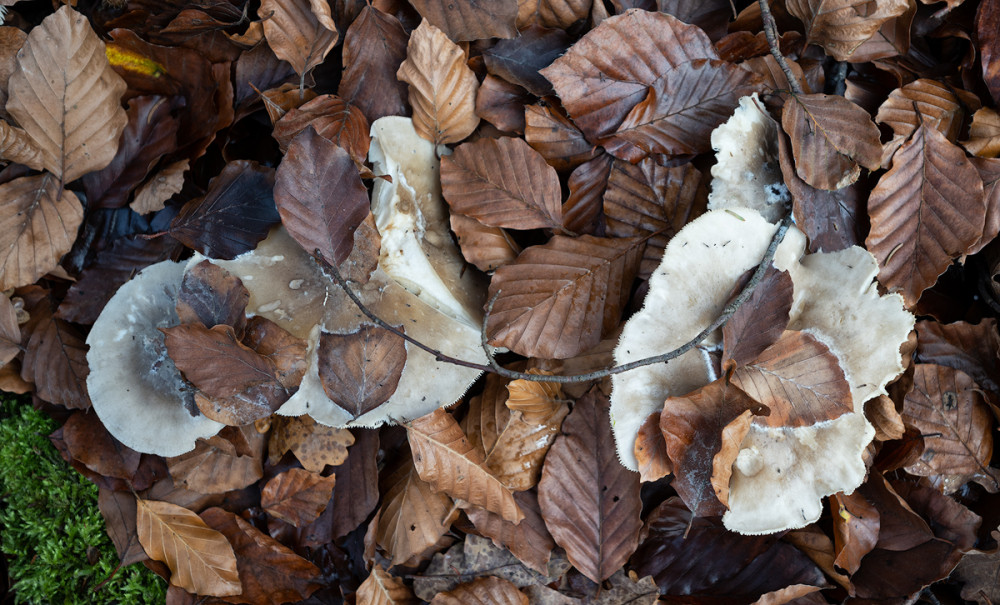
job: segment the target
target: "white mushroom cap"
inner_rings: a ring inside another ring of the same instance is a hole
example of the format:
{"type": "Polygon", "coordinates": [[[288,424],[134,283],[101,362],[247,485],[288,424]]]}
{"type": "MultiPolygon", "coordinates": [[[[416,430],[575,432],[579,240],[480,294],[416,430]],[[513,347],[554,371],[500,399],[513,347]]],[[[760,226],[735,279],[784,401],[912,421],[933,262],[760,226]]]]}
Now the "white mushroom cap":
{"type": "Polygon", "coordinates": [[[163,334],[158,328],[176,326],[179,322],[175,308],[184,268],[183,264],[164,261],[147,267],[120,288],[105,307],[89,334],[87,359],[90,369],[87,384],[95,411],[109,432],[125,445],[137,451],[165,456],[176,456],[194,449],[196,439],[211,437],[225,426],[200,414],[194,405],[185,406],[184,381],[172,360],[168,357],[163,334]]]}

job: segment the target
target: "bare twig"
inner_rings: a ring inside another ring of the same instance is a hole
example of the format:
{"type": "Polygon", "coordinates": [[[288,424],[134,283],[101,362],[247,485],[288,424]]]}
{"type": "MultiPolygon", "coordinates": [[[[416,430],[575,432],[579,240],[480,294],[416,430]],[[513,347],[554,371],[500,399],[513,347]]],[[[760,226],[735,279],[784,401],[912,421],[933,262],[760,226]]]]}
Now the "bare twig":
{"type": "Polygon", "coordinates": [[[800,95],[804,92],[798,80],[792,71],[786,59],[780,50],[779,40],[777,28],[774,18],[771,12],[768,0],[759,0],[759,3],[764,32],[772,55],[785,75],[794,94],[800,95]]]}
{"type": "Polygon", "coordinates": [[[317,249],[315,256],[317,261],[328,272],[364,314],[374,322],[434,356],[435,360],[497,374],[510,379],[518,379],[536,382],[573,383],[587,382],[626,372],[642,367],[667,362],[680,356],[694,348],[711,334],[725,325],[740,307],[752,294],[761,281],[773,259],[777,248],[791,224],[791,215],[786,215],[776,231],[760,263],[749,281],[737,297],[727,305],[717,319],[682,346],[665,353],[605,369],[583,374],[565,376],[532,374],[510,370],[499,365],[494,359],[486,338],[486,324],[498,295],[494,295],[487,307],[481,330],[481,340],[490,365],[478,364],[450,357],[416,340],[386,323],[369,310],[354,293],[336,268],[324,260],[317,249]]]}

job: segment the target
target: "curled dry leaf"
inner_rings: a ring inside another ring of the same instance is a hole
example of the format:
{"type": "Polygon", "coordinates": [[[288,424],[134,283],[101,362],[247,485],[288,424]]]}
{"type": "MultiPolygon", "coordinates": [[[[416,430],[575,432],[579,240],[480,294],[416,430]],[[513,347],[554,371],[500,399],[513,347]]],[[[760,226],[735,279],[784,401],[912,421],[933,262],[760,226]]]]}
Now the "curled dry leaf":
{"type": "Polygon", "coordinates": [[[892,129],[895,136],[900,142],[913,133],[920,124],[926,124],[938,130],[950,141],[955,141],[959,134],[967,111],[978,109],[979,105],[978,98],[971,94],[929,79],[918,79],[892,91],[884,103],[880,106],[875,119],[879,123],[887,125],[892,129]]]}
{"type": "Polygon", "coordinates": [[[482,454],[473,447],[454,418],[442,409],[438,409],[430,414],[412,421],[406,425],[408,438],[413,455],[415,466],[422,479],[430,484],[437,490],[500,515],[507,520],[518,523],[524,516],[514,500],[512,492],[486,468],[482,454]]]}
{"type": "Polygon", "coordinates": [[[333,402],[346,410],[355,419],[386,402],[396,389],[406,361],[405,340],[388,330],[371,324],[362,324],[356,331],[345,334],[321,333],[317,350],[320,376],[324,390],[333,402]]]}
{"type": "Polygon", "coordinates": [[[167,465],[175,484],[203,494],[217,494],[243,488],[256,482],[263,476],[262,451],[264,436],[258,435],[251,445],[255,455],[239,457],[233,444],[218,436],[213,437],[208,440],[199,439],[195,448],[189,452],[175,457],[167,458],[167,465]]]}
{"type": "Polygon", "coordinates": [[[807,41],[821,46],[838,61],[850,60],[852,53],[879,30],[884,23],[890,19],[902,15],[909,7],[908,0],[878,0],[869,3],[864,0],[788,0],[787,5],[788,12],[800,19],[805,26],[807,41]]]}
{"type": "Polygon", "coordinates": [[[981,238],[985,221],[986,209],[982,180],[962,149],[951,143],[936,129],[922,124],[894,155],[891,169],[883,175],[872,192],[868,204],[871,221],[871,230],[866,240],[866,247],[879,259],[879,282],[891,291],[899,291],[909,308],[915,305],[923,291],[933,285],[953,260],[964,253],[981,238]]]}
{"type": "Polygon", "coordinates": [[[193,593],[209,596],[227,596],[241,594],[242,588],[237,569],[237,561],[232,547],[223,534],[211,528],[194,512],[176,505],[159,501],[141,499],[137,500],[137,524],[140,543],[151,558],[166,563],[171,571],[170,583],[193,593]]]}
{"type": "Polygon", "coordinates": [[[300,384],[306,369],[307,344],[305,340],[297,338],[274,322],[262,316],[254,316],[248,319],[243,341],[251,349],[274,362],[277,380],[288,390],[292,390],[300,384]]]}
{"type": "Polygon", "coordinates": [[[28,134],[23,130],[0,120],[0,158],[21,164],[35,170],[45,170],[45,159],[42,151],[36,145],[28,134]]]}
{"type": "Polygon", "coordinates": [[[17,316],[17,310],[12,303],[10,298],[3,295],[0,299],[0,365],[7,364],[20,353],[21,333],[17,316]]]}
{"type": "Polygon", "coordinates": [[[270,465],[276,464],[285,452],[292,451],[305,469],[317,473],[322,472],[326,465],[337,466],[344,463],[348,456],[348,449],[355,441],[353,434],[347,429],[329,427],[318,423],[307,415],[293,417],[275,416],[271,422],[271,430],[268,448],[270,465]]]}
{"type": "Polygon", "coordinates": [[[17,59],[18,68],[9,79],[7,110],[42,153],[42,164],[61,183],[67,183],[109,164],[117,151],[119,138],[127,122],[126,112],[121,106],[121,98],[126,89],[126,83],[111,67],[105,54],[105,46],[92,29],[86,17],[67,6],[63,6],[30,32],[17,59]]]}
{"type": "Polygon", "coordinates": [[[1000,155],[1000,114],[987,106],[974,112],[969,130],[969,140],[962,143],[966,150],[973,155],[986,158],[994,158],[1000,155]]]}
{"type": "Polygon", "coordinates": [[[339,39],[339,34],[331,19],[330,8],[326,3],[311,2],[307,0],[262,0],[258,12],[263,18],[263,31],[268,44],[278,57],[288,62],[299,76],[304,79],[306,73],[316,66],[320,64],[339,39]]]}
{"type": "Polygon", "coordinates": [[[495,576],[486,576],[469,583],[462,584],[451,590],[437,594],[431,602],[431,605],[529,605],[528,596],[523,593],[511,582],[495,576]]]}
{"type": "Polygon", "coordinates": [[[60,259],[71,248],[83,219],[83,210],[76,195],[59,187],[56,178],[49,173],[21,177],[0,185],[0,199],[4,200],[0,214],[0,289],[7,289],[32,283],[49,271],[55,269],[60,259]]]}
{"type": "Polygon", "coordinates": [[[413,110],[414,127],[421,136],[436,144],[446,144],[457,143],[470,135],[479,124],[479,117],[475,112],[475,101],[479,83],[471,69],[467,66],[465,52],[443,32],[425,19],[411,34],[407,48],[407,58],[399,67],[396,78],[409,84],[409,100],[413,110]]]}
{"type": "Polygon", "coordinates": [[[375,533],[376,542],[387,554],[393,565],[404,562],[437,543],[458,516],[458,511],[449,496],[436,490],[428,483],[420,478],[410,455],[406,457],[380,481],[383,496],[375,533]]]}
{"type": "Polygon", "coordinates": [[[637,434],[634,449],[634,455],[636,459],[641,482],[655,481],[673,472],[673,468],[666,449],[666,443],[660,428],[660,412],[653,412],[640,427],[637,434]]]}
{"type": "Polygon", "coordinates": [[[905,428],[902,417],[896,409],[893,400],[884,394],[865,402],[865,416],[875,429],[876,433],[875,437],[877,441],[888,441],[900,439],[905,435],[905,428]]]}
{"type": "Polygon", "coordinates": [[[835,565],[851,574],[855,573],[861,565],[861,559],[873,549],[877,543],[880,530],[880,515],[878,509],[858,491],[849,496],[842,493],[834,494],[830,499],[834,531],[836,559],[835,565]]]}
{"type": "Polygon", "coordinates": [[[719,501],[728,509],[729,503],[729,489],[734,463],[738,457],[741,445],[749,430],[754,418],[753,411],[745,410],[722,428],[719,451],[713,457],[712,461],[711,484],[719,501]]]}
{"type": "Polygon", "coordinates": [[[413,0],[412,4],[424,19],[444,31],[453,41],[475,40],[493,38],[511,38],[517,35],[515,23],[518,12],[517,0],[469,0],[457,3],[446,0],[413,0]]]}
{"type": "Polygon", "coordinates": [[[843,97],[821,94],[789,95],[785,103],[782,115],[782,127],[791,139],[796,174],[809,185],[818,189],[833,190],[842,188],[855,182],[860,175],[861,166],[873,171],[881,166],[881,148],[878,129],[865,110],[843,97]]]}
{"type": "MultiPolygon", "coordinates": [[[[538,423],[546,421],[563,404],[562,397],[562,384],[553,382],[539,382],[523,380],[512,380],[506,387],[509,394],[505,405],[512,411],[521,413],[525,421],[531,423],[538,423]]],[[[553,373],[536,369],[530,369],[527,373],[538,375],[550,375],[553,373]]]]}
{"type": "Polygon", "coordinates": [[[274,124],[273,136],[282,150],[286,152],[296,136],[310,126],[321,136],[346,150],[356,164],[363,164],[368,152],[370,140],[369,133],[370,125],[361,110],[334,95],[321,95],[297,107],[291,109],[274,124]]]}
{"type": "Polygon", "coordinates": [[[293,468],[275,476],[264,485],[261,491],[261,506],[267,513],[296,527],[302,527],[314,521],[326,508],[331,500],[336,481],[333,475],[325,477],[307,470],[293,468]]]}
{"type": "Polygon", "coordinates": [[[546,358],[568,358],[594,346],[618,324],[641,258],[644,242],[638,238],[616,239],[582,236],[578,238],[555,236],[546,244],[525,249],[515,262],[498,268],[490,285],[489,296],[500,292],[486,326],[491,345],[506,347],[522,355],[546,358]]]}
{"type": "Polygon", "coordinates": [[[415,605],[417,601],[411,590],[398,578],[389,574],[382,566],[376,563],[373,567],[370,574],[357,590],[357,596],[358,602],[370,605],[415,605]]]}
{"type": "Polygon", "coordinates": [[[502,229],[498,227],[489,227],[477,220],[457,213],[452,213],[450,217],[450,225],[457,238],[463,257],[482,271],[490,272],[501,266],[514,261],[521,250],[520,246],[502,229]]]}
{"type": "Polygon", "coordinates": [[[542,156],[521,139],[506,137],[498,139],[484,139],[460,145],[452,155],[444,156],[441,162],[441,191],[452,211],[472,217],[489,226],[518,229],[557,228],[561,226],[561,195],[558,177],[555,170],[545,162],[542,156]]]}
{"type": "Polygon", "coordinates": [[[184,182],[184,174],[189,170],[189,160],[185,159],[173,163],[163,168],[135,192],[134,199],[128,206],[137,213],[142,215],[159,211],[165,206],[165,202],[182,190],[184,182]]]}

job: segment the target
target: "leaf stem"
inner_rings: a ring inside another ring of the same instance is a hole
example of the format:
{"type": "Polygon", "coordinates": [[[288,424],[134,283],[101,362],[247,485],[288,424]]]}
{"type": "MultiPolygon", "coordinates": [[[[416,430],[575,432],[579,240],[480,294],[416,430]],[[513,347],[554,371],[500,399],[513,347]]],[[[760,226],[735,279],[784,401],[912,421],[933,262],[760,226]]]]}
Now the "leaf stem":
{"type": "Polygon", "coordinates": [[[794,94],[800,95],[804,92],[798,80],[792,71],[786,59],[780,50],[779,40],[777,26],[769,5],[768,0],[759,0],[763,29],[772,55],[784,73],[794,94]]]}

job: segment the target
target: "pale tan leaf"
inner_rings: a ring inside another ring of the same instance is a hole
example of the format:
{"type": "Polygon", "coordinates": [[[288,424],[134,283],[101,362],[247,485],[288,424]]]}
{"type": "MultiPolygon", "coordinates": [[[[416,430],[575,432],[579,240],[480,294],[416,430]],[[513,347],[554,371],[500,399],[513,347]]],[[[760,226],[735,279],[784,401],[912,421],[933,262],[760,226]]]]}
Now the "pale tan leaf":
{"type": "Polygon", "coordinates": [[[367,605],[415,605],[417,600],[410,589],[399,579],[391,575],[377,563],[373,567],[370,574],[357,590],[357,603],[367,605]]]}
{"type": "Polygon", "coordinates": [[[199,439],[194,450],[184,454],[166,459],[168,469],[176,484],[204,494],[221,493],[245,487],[259,480],[263,475],[262,457],[263,435],[260,435],[254,447],[256,455],[250,456],[239,456],[232,444],[219,436],[213,437],[208,440],[199,439]]]}
{"type": "Polygon", "coordinates": [[[330,502],[335,484],[335,477],[331,475],[326,477],[303,469],[292,468],[271,478],[261,490],[261,506],[267,513],[296,527],[302,527],[314,521],[326,508],[330,502]]]}
{"type": "Polygon", "coordinates": [[[909,7],[909,0],[787,0],[786,5],[788,12],[800,19],[805,26],[807,41],[822,46],[829,54],[839,61],[848,60],[853,52],[867,40],[872,37],[887,20],[902,15],[909,7]]]}
{"type": "MultiPolygon", "coordinates": [[[[520,412],[526,422],[533,423],[545,422],[563,404],[562,397],[562,384],[554,382],[540,382],[518,379],[510,382],[506,387],[509,394],[505,405],[512,411],[520,412]]],[[[552,372],[534,369],[527,370],[529,374],[540,375],[552,375],[552,372]]]]}
{"type": "Polygon", "coordinates": [[[875,118],[877,122],[891,127],[896,137],[908,137],[922,122],[935,128],[951,141],[957,140],[967,109],[977,109],[980,103],[974,95],[928,79],[918,79],[892,91],[886,101],[881,105],[875,118]]]}
{"type": "Polygon", "coordinates": [[[171,503],[137,498],[137,527],[139,540],[146,552],[151,558],[166,563],[171,571],[170,583],[196,594],[211,596],[227,596],[241,594],[242,588],[237,571],[236,557],[231,546],[223,534],[212,529],[194,512],[171,503]]]}
{"type": "Polygon", "coordinates": [[[318,15],[312,11],[318,4],[305,0],[262,0],[258,12],[264,19],[263,23],[264,33],[269,45],[276,55],[290,64],[297,74],[303,78],[308,71],[320,64],[338,40],[339,35],[330,19],[329,7],[325,6],[325,14],[318,15]]]}
{"type": "Polygon", "coordinates": [[[375,534],[376,542],[383,548],[394,565],[404,562],[434,545],[448,530],[458,514],[449,496],[436,490],[419,477],[412,459],[408,455],[395,470],[381,481],[383,497],[375,534]]]}
{"type": "Polygon", "coordinates": [[[348,429],[329,427],[318,423],[308,415],[294,417],[283,417],[277,416],[272,418],[270,438],[268,448],[270,464],[276,464],[285,452],[292,451],[305,469],[317,473],[322,472],[325,466],[338,466],[346,460],[348,455],[347,448],[355,442],[354,436],[348,429]]]}
{"type": "Polygon", "coordinates": [[[46,273],[55,269],[60,259],[71,248],[83,219],[83,210],[75,194],[60,188],[56,177],[48,173],[22,177],[0,185],[0,280],[0,290],[30,284],[46,273]]]}
{"type": "Polygon", "coordinates": [[[437,144],[457,143],[470,135],[479,124],[479,117],[475,112],[475,101],[479,83],[471,69],[467,66],[465,52],[438,28],[423,20],[418,28],[411,33],[407,48],[407,58],[399,67],[396,78],[409,84],[409,100],[413,110],[414,127],[421,136],[437,144]]]}
{"type": "Polygon", "coordinates": [[[975,155],[986,158],[994,158],[1000,155],[1000,114],[988,107],[984,107],[974,113],[969,132],[969,140],[962,143],[966,150],[975,155]]]}
{"type": "Polygon", "coordinates": [[[495,576],[487,576],[459,586],[449,591],[440,593],[431,601],[431,605],[529,605],[529,598],[510,582],[495,576]]]}
{"type": "Polygon", "coordinates": [[[482,271],[489,272],[515,260],[521,249],[518,245],[507,233],[503,228],[486,226],[477,220],[457,213],[451,213],[450,220],[451,228],[457,238],[463,257],[482,271]]]}
{"type": "Polygon", "coordinates": [[[43,153],[25,131],[0,120],[0,158],[24,165],[35,170],[41,170],[45,168],[43,153]]]}
{"type": "Polygon", "coordinates": [[[0,299],[0,366],[6,364],[19,354],[21,350],[21,332],[18,321],[18,311],[9,297],[3,295],[0,299]]]}
{"type": "Polygon", "coordinates": [[[138,214],[146,214],[161,210],[170,198],[181,191],[184,181],[184,174],[189,168],[189,159],[184,159],[173,163],[162,169],[136,191],[133,202],[128,206],[138,214]]]}
{"type": "Polygon", "coordinates": [[[412,4],[424,19],[442,30],[454,41],[459,41],[495,38],[511,38],[517,35],[515,24],[518,11],[517,0],[465,0],[461,2],[450,0],[410,0],[412,4]]]}
{"type": "Polygon", "coordinates": [[[876,441],[888,441],[902,438],[905,432],[905,428],[902,418],[895,408],[894,402],[887,395],[880,395],[865,403],[865,415],[876,431],[875,437],[876,441]]]}
{"type": "Polygon", "coordinates": [[[516,522],[523,518],[510,490],[486,468],[482,454],[473,447],[454,418],[442,408],[407,424],[407,433],[416,468],[422,479],[453,498],[460,499],[499,514],[505,519],[516,522]]]}
{"type": "Polygon", "coordinates": [[[753,418],[752,410],[746,410],[723,427],[720,448],[713,458],[711,480],[712,485],[718,499],[722,504],[728,507],[729,491],[729,486],[732,474],[732,469],[740,450],[741,443],[749,431],[753,418]]]}
{"type": "Polygon", "coordinates": [[[18,69],[9,79],[7,110],[40,149],[43,159],[42,164],[63,184],[109,164],[116,154],[119,138],[127,122],[126,112],[121,106],[121,98],[126,89],[126,82],[111,68],[105,53],[105,45],[92,30],[87,18],[64,5],[31,31],[18,57],[18,69]]]}
{"type": "Polygon", "coordinates": [[[650,414],[640,427],[635,440],[634,453],[636,459],[641,482],[655,481],[673,472],[672,465],[666,450],[666,443],[660,428],[660,411],[650,414]]]}
{"type": "Polygon", "coordinates": [[[533,24],[551,28],[566,29],[575,23],[589,17],[592,8],[593,0],[518,0],[517,29],[522,30],[533,24]]]}

